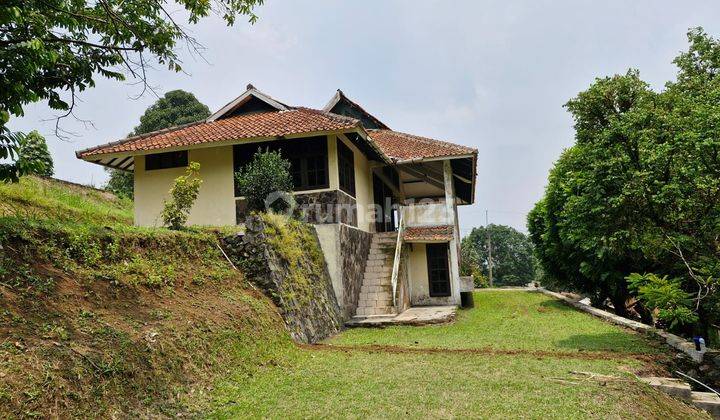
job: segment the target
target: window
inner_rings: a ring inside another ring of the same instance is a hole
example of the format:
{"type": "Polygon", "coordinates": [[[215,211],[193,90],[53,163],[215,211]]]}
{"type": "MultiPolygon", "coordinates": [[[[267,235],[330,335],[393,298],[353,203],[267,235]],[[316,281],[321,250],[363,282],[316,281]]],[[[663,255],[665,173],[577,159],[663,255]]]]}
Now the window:
{"type": "Polygon", "coordinates": [[[251,161],[254,154],[261,150],[279,151],[284,158],[289,160],[291,164],[290,172],[292,177],[294,189],[298,191],[327,188],[329,184],[328,173],[328,160],[327,137],[323,136],[303,138],[237,145],[233,146],[234,164],[235,173],[243,166],[251,161]]]}
{"type": "Polygon", "coordinates": [[[175,152],[170,152],[145,155],[145,170],[154,170],[171,168],[184,167],[188,166],[188,151],[179,151],[175,152]]]}
{"type": "Polygon", "coordinates": [[[340,189],[353,196],[355,196],[355,182],[354,159],[354,155],[351,149],[349,149],[339,138],[337,142],[338,148],[339,183],[340,189]]]}

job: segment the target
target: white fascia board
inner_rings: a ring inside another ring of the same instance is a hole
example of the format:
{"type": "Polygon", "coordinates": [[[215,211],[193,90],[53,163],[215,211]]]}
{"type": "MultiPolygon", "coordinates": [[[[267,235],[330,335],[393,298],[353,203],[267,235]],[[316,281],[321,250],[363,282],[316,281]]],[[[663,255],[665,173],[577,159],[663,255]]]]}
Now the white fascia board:
{"type": "Polygon", "coordinates": [[[341,97],[340,92],[336,91],[335,95],[331,98],[331,100],[327,103],[323,109],[323,111],[328,112],[340,101],[341,97]]]}
{"type": "Polygon", "coordinates": [[[253,88],[248,90],[226,105],[206,119],[206,122],[211,122],[216,120],[246,101],[252,96],[257,98],[280,111],[284,111],[288,109],[286,106],[268,96],[253,88]]]}

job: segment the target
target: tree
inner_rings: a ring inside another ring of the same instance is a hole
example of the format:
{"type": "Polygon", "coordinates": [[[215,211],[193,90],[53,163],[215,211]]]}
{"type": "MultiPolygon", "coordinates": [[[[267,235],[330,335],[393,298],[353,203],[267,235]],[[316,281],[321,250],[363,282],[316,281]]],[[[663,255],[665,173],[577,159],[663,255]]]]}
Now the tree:
{"type": "Polygon", "coordinates": [[[26,173],[49,177],[53,175],[54,169],[53,160],[48,149],[45,139],[38,131],[34,130],[21,138],[19,143],[18,152],[18,166],[27,168],[26,173]]]}
{"type": "MultiPolygon", "coordinates": [[[[140,118],[140,123],[129,135],[139,135],[179,125],[195,122],[207,118],[210,114],[209,108],[198,100],[192,93],[181,90],[174,90],[168,92],[161,98],[148,108],[140,118]]],[[[119,196],[134,198],[134,178],[131,172],[112,169],[108,169],[109,179],[105,188],[119,196]]]]}
{"type": "Polygon", "coordinates": [[[174,230],[179,230],[183,228],[188,218],[193,205],[197,198],[202,181],[199,177],[200,164],[196,162],[190,162],[186,170],[186,173],[176,178],[169,192],[169,198],[165,200],[163,209],[161,215],[165,226],[174,230]]]}
{"type": "MultiPolygon", "coordinates": [[[[158,64],[174,71],[182,71],[182,64],[176,50],[178,42],[186,43],[192,52],[200,53],[202,45],[185,31],[168,7],[176,3],[185,9],[188,22],[194,24],[212,12],[221,15],[228,26],[232,26],[238,16],[247,16],[252,23],[258,18],[252,11],[264,0],[179,0],[173,3],[150,0],[100,0],[96,1],[22,0],[5,0],[0,7],[0,87],[0,153],[0,158],[9,156],[17,146],[17,138],[5,129],[11,115],[22,116],[26,104],[46,100],[51,109],[62,111],[64,117],[72,114],[76,101],[76,94],[94,86],[97,76],[122,81],[128,76],[140,80],[144,92],[149,86],[145,71],[149,65],[158,64]]],[[[0,174],[5,177],[22,169],[15,164],[5,164],[0,174]]]]}
{"type": "MultiPolygon", "coordinates": [[[[29,152],[35,147],[25,148],[25,159],[20,159],[20,150],[21,146],[25,141],[25,134],[12,132],[5,127],[0,127],[0,160],[9,160],[9,163],[0,163],[0,182],[17,182],[22,175],[30,173],[37,173],[45,170],[45,161],[32,158],[33,154],[29,152]]],[[[33,141],[32,145],[38,144],[33,141]]]]}
{"type": "Polygon", "coordinates": [[[463,260],[461,270],[468,274],[481,273],[484,277],[488,277],[488,246],[487,238],[489,232],[492,242],[493,276],[493,284],[499,286],[521,286],[535,280],[535,262],[531,243],[526,235],[509,226],[491,224],[486,227],[477,227],[472,229],[471,233],[462,240],[461,245],[463,260]]]}
{"type": "Polygon", "coordinates": [[[720,42],[709,37],[700,28],[689,31],[690,49],[674,60],[679,69],[677,81],[668,83],[662,92],[653,92],[634,69],[625,74],[599,79],[566,105],[575,120],[576,144],[564,152],[551,171],[544,197],[528,216],[528,228],[544,273],[559,284],[590,294],[596,305],[610,298],[617,313],[624,314],[628,296],[638,297],[644,305],[636,305],[639,314],[647,321],[653,308],[666,315],[668,323],[677,327],[695,318],[684,307],[696,313],[698,322],[695,326],[700,334],[720,318],[720,243],[717,233],[720,229],[720,127],[720,42]],[[688,305],[684,296],[692,296],[688,305]]]}
{"type": "Polygon", "coordinates": [[[235,174],[237,185],[238,194],[246,199],[248,211],[255,211],[262,212],[267,210],[284,211],[291,207],[293,184],[290,172],[290,162],[282,157],[279,152],[257,150],[252,160],[235,174]]]}
{"type": "Polygon", "coordinates": [[[140,124],[133,131],[130,135],[139,135],[175,126],[196,122],[204,119],[211,115],[209,108],[198,100],[192,93],[181,90],[174,90],[168,92],[145,111],[145,112],[140,118],[140,124]]]}
{"type": "Polygon", "coordinates": [[[106,168],[106,170],[109,174],[109,178],[104,188],[119,197],[124,197],[132,199],[134,198],[134,175],[132,172],[119,170],[110,168],[106,168]]]}

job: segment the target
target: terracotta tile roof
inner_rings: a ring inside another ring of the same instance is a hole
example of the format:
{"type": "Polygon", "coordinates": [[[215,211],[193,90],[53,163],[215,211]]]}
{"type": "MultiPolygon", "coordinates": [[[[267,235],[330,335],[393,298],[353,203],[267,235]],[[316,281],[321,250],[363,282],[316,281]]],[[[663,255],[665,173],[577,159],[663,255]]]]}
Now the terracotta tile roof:
{"type": "Polygon", "coordinates": [[[453,226],[449,225],[443,225],[439,226],[406,227],[403,236],[404,241],[450,241],[453,237],[453,226]]]}
{"type": "Polygon", "coordinates": [[[130,152],[180,147],[229,140],[262,137],[271,137],[305,133],[341,130],[357,127],[360,123],[355,119],[327,112],[306,108],[297,108],[287,111],[277,111],[246,114],[210,122],[202,122],[189,124],[139,136],[131,137],[120,141],[94,147],[76,152],[77,156],[81,158],[112,153],[130,152]]]}
{"type": "Polygon", "coordinates": [[[477,149],[472,148],[434,139],[403,133],[390,130],[369,130],[370,137],[380,148],[386,155],[395,160],[405,160],[423,158],[451,156],[464,155],[473,153],[477,153],[477,149]]]}

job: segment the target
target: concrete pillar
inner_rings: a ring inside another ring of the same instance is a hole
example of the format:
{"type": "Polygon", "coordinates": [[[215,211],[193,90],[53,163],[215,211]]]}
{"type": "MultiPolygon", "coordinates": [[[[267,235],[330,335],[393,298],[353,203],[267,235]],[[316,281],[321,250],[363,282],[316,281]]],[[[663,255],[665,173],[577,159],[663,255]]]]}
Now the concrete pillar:
{"type": "Polygon", "coordinates": [[[459,255],[459,232],[455,204],[455,195],[452,171],[450,160],[443,160],[443,166],[446,213],[452,222],[453,230],[453,238],[450,242],[449,246],[450,254],[450,275],[452,296],[455,303],[459,305],[461,301],[460,296],[459,255]]]}

